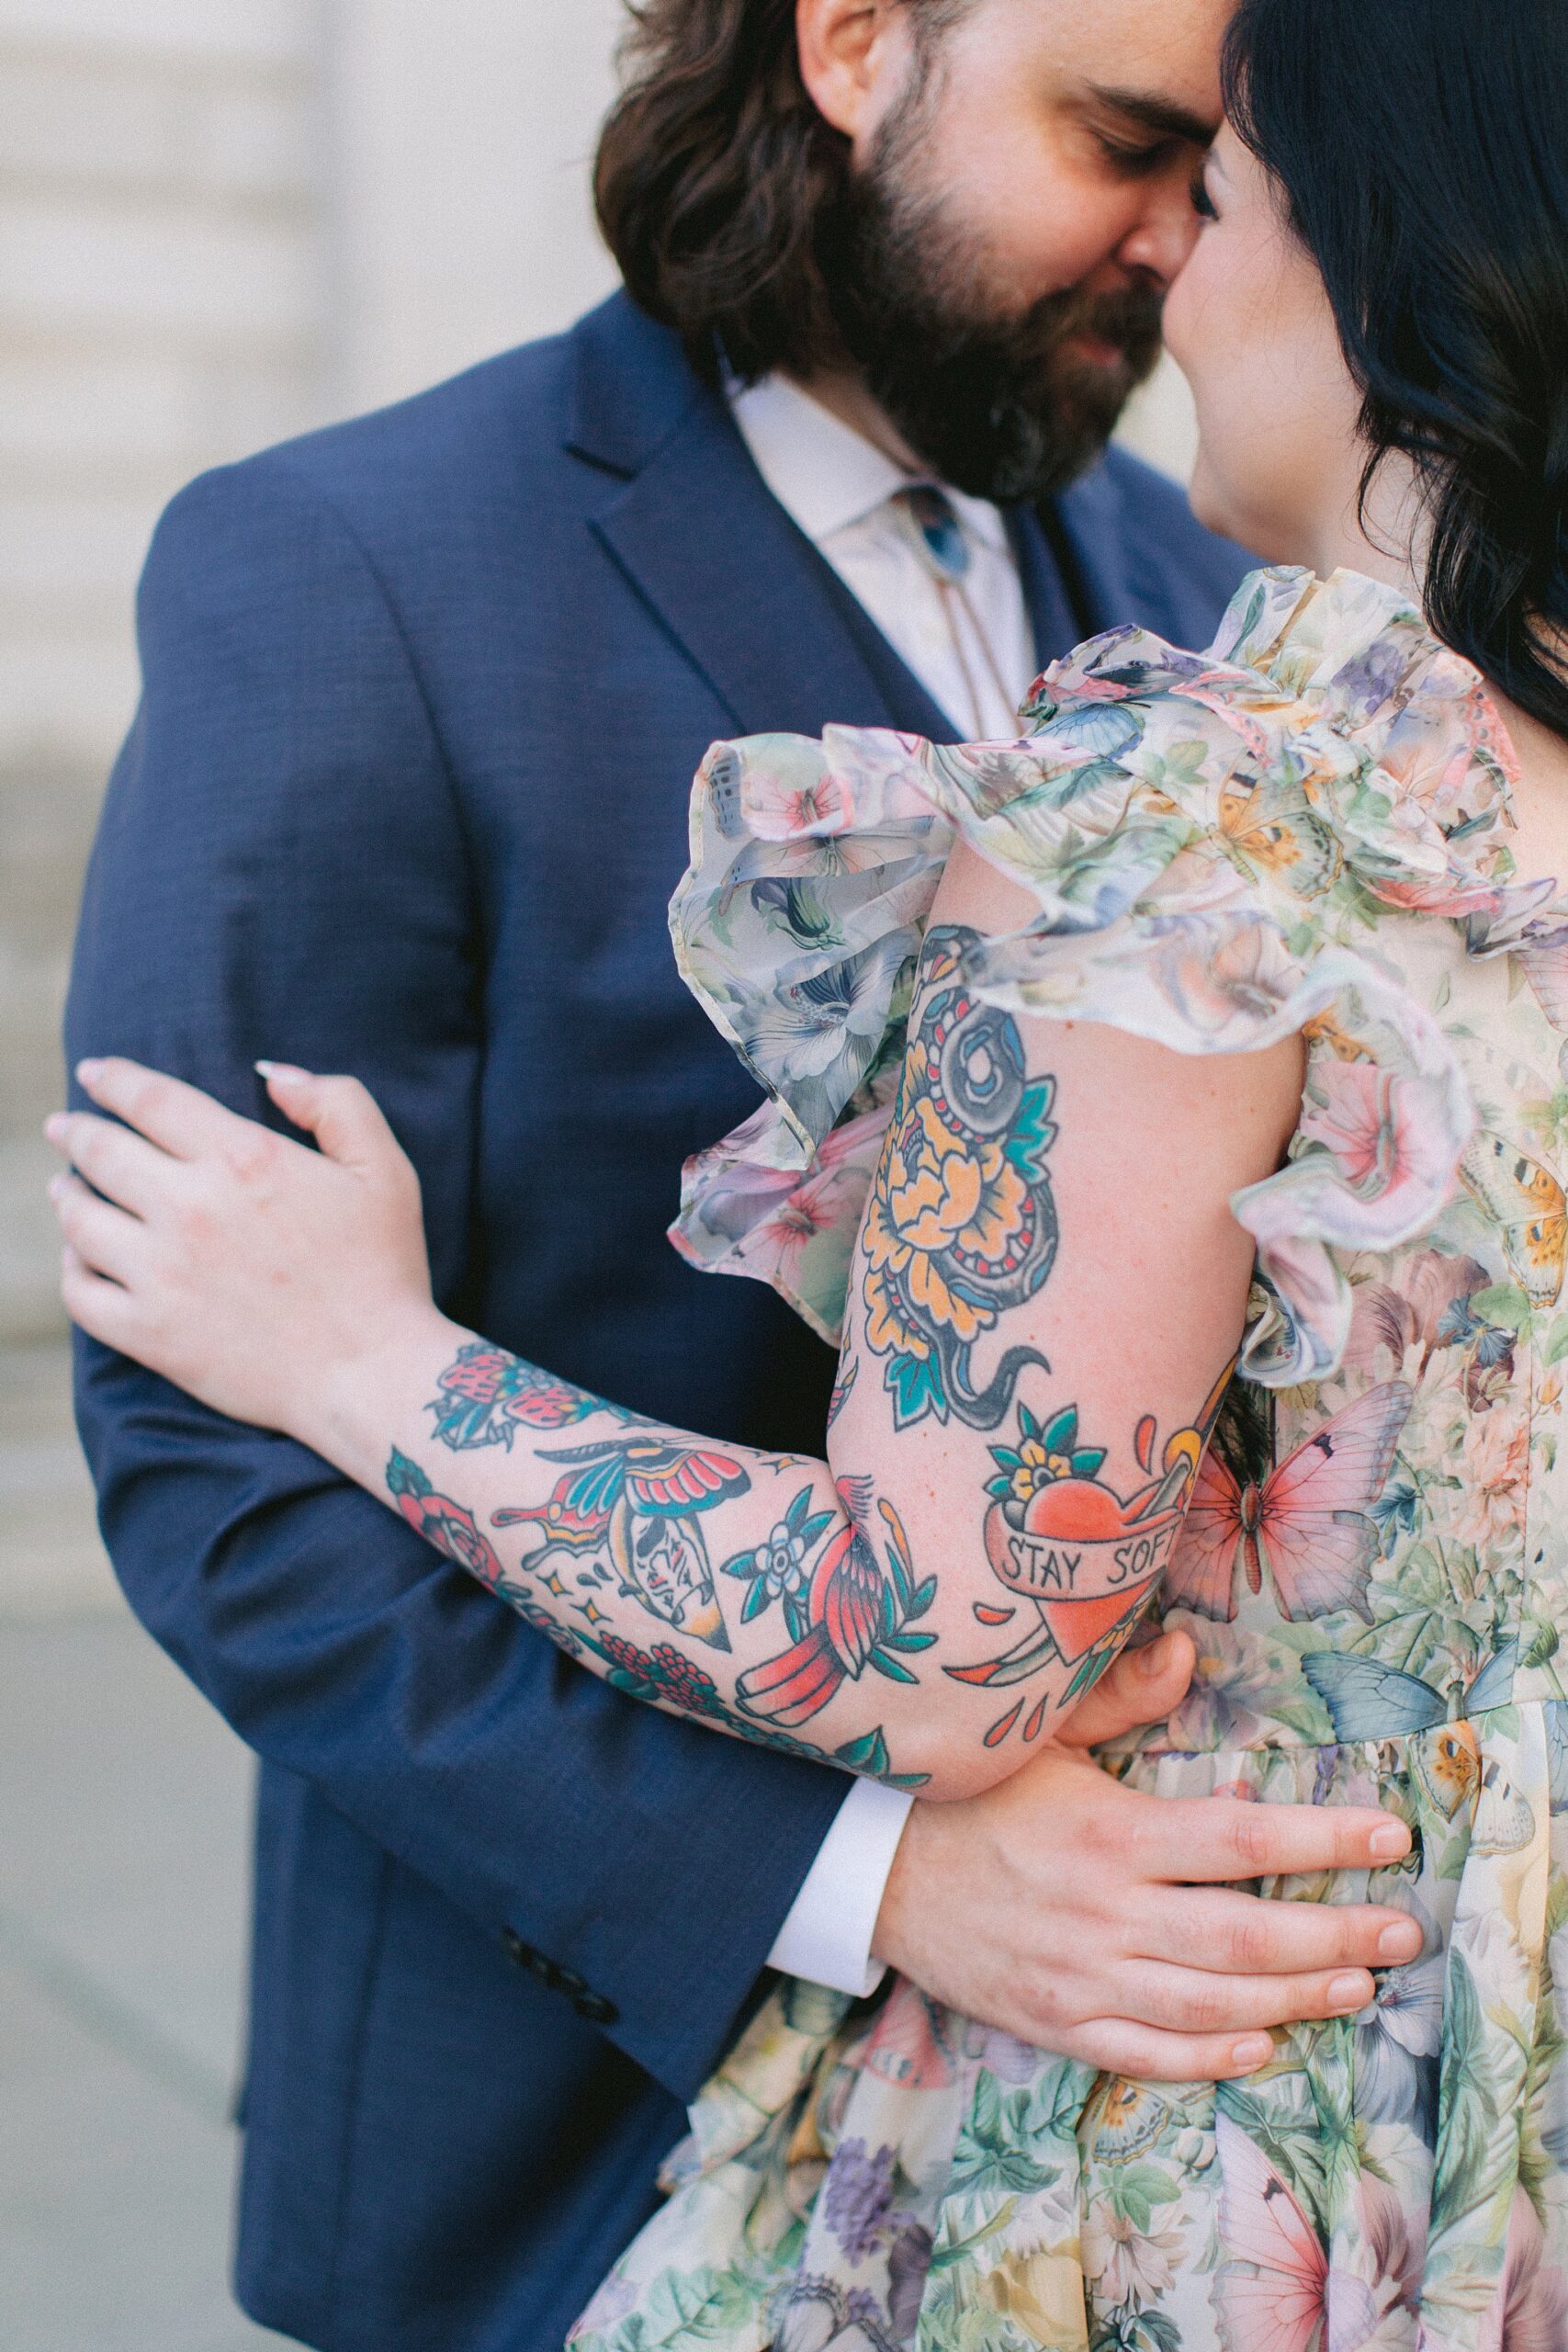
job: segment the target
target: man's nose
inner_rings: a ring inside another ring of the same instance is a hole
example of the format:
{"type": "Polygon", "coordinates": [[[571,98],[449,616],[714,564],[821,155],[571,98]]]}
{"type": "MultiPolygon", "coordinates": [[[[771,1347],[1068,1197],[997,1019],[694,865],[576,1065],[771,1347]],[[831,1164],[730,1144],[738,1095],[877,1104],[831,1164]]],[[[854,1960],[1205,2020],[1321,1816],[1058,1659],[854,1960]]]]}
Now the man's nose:
{"type": "Polygon", "coordinates": [[[1191,254],[1201,225],[1192,202],[1190,175],[1185,172],[1164,178],[1148,191],[1148,200],[1115,255],[1123,267],[1156,280],[1161,292],[1167,290],[1191,254]]]}

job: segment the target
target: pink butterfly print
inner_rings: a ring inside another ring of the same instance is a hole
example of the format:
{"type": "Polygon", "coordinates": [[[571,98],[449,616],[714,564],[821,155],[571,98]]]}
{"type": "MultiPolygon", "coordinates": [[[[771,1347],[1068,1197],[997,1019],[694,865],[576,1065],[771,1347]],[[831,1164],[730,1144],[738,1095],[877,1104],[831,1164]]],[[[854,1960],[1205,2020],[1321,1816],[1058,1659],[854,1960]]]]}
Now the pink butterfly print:
{"type": "MultiPolygon", "coordinates": [[[[1537,1001],[1554,1029],[1568,1041],[1568,943],[1562,943],[1525,952],[1519,958],[1537,1001]]],[[[1560,1075],[1568,1082],[1568,1042],[1564,1042],[1559,1048],[1560,1075]]]]}
{"type": "Polygon", "coordinates": [[[906,1980],[897,1982],[878,2019],[863,2058],[865,2071],[897,2087],[919,2090],[948,2087],[956,2078],[957,2054],[945,2012],[906,1980]]]}
{"type": "Polygon", "coordinates": [[[1475,2352],[1559,2352],[1568,2338],[1568,2276],[1549,2263],[1546,2235],[1526,2189],[1515,2187],[1502,2277],[1474,2339],[1475,2352]]]}
{"type": "Polygon", "coordinates": [[[1323,2242],[1291,2189],[1246,2132],[1223,2112],[1214,2124],[1222,2173],[1221,2233],[1225,2257],[1217,2287],[1226,2344],[1233,2352],[1368,2352],[1372,2346],[1413,2340],[1420,2293],[1422,2252],[1392,2190],[1370,2175],[1357,2186],[1356,2267],[1331,2265],[1323,2242]],[[1394,2339],[1384,2325],[1396,2312],[1410,2324],[1394,2339]]]}
{"type": "Polygon", "coordinates": [[[1568,942],[1558,941],[1549,945],[1524,949],[1519,958],[1534,994],[1551,1024],[1560,1031],[1568,1032],[1568,942]]]}
{"type": "Polygon", "coordinates": [[[1371,1623],[1366,1587],[1382,1542],[1370,1510],[1382,1494],[1414,1398],[1412,1387],[1397,1380],[1375,1387],[1336,1416],[1277,1468],[1263,1487],[1243,1486],[1211,1449],[1199,1470],[1192,1503],[1166,1584],[1166,1607],[1183,1607],[1209,1619],[1230,1622],[1236,1614],[1235,1567],[1240,1561],[1251,1593],[1260,1594],[1267,1562],[1283,1616],[1294,1623],[1349,1608],[1371,1623]]]}
{"type": "Polygon", "coordinates": [[[974,2061],[1005,2083],[1017,2086],[1033,2081],[1041,2064],[1041,2053],[1005,2031],[962,2019],[902,1978],[896,1983],[866,2043],[863,2064],[865,2072],[900,2088],[921,2090],[948,2088],[956,2079],[961,2063],[974,2061]]]}
{"type": "Polygon", "coordinates": [[[1329,2267],[1326,2251],[1294,2196],[1252,2140],[1223,2112],[1215,2118],[1216,2141],[1222,2166],[1221,2235],[1227,2260],[1220,2274],[1219,2293],[1229,2341],[1248,2352],[1321,2352],[1327,2305],[1329,2267]]]}

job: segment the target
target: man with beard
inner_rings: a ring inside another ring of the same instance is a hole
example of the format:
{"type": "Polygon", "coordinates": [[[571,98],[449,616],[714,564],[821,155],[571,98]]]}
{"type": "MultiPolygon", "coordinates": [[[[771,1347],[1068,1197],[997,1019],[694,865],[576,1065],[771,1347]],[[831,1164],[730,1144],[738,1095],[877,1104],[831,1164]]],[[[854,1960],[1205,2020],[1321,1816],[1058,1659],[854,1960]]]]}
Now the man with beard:
{"type": "MultiPolygon", "coordinates": [[[[70,1015],[71,1055],[131,1054],[260,1115],[259,1056],[355,1071],[373,1088],[420,1169],[440,1299],[507,1348],[675,1424],[782,1449],[820,1450],[833,1361],[762,1287],[702,1281],[665,1244],[683,1157],[746,1115],[755,1096],[675,975],[664,909],[683,867],[690,777],[712,738],[845,721],[945,737],[1002,731],[1035,669],[1094,629],[1130,620],[1204,642],[1243,561],[1197,529],[1174,489],[1102,443],[1156,352],[1160,294],[1195,234],[1189,182],[1216,118],[1220,0],[647,0],[597,172],[601,217],[629,288],[560,339],[507,356],[419,400],[197,481],[163,521],[141,593],[145,699],[114,779],[87,890],[70,1015]]],[[[311,1456],[214,1416],[85,1344],[79,1404],[111,1552],[139,1614],[262,1758],[240,2297],[258,2321],[328,2352],[547,2352],[654,2202],[657,2166],[770,1963],[862,1994],[885,1961],[968,2013],[1120,2073],[1215,2077],[1255,2062],[1258,2029],[1330,2009],[1329,1971],[1372,1958],[1371,1915],[1215,1895],[1182,1949],[1159,1917],[1168,1884],[1346,1862],[1314,1820],[1280,1815],[1277,1849],[1240,1806],[1161,1808],[1057,1747],[987,1800],[942,1809],[646,1711],[593,1679],[311,1456]]],[[[441,1403],[444,1428],[478,1444],[571,1412],[564,1390],[511,1385],[481,1358],[441,1403]]],[[[1081,1736],[1169,1712],[1190,1661],[1179,1644],[1123,1666],[1081,1736]]]]}

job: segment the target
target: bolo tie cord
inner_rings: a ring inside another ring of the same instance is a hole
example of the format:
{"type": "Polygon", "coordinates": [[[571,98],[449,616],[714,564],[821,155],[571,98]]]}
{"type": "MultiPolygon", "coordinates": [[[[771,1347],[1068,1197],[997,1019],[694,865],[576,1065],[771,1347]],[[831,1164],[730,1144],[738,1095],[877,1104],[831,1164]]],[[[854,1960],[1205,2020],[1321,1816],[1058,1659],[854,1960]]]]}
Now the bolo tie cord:
{"type": "Polygon", "coordinates": [[[947,494],[934,484],[917,484],[895,493],[894,499],[924,565],[938,590],[952,646],[970,701],[970,716],[976,739],[987,733],[981,701],[957,615],[962,610],[1003,707],[1012,709],[1016,699],[1003,676],[993,646],[975,607],[968,585],[974,558],[958,513],[947,494]]]}

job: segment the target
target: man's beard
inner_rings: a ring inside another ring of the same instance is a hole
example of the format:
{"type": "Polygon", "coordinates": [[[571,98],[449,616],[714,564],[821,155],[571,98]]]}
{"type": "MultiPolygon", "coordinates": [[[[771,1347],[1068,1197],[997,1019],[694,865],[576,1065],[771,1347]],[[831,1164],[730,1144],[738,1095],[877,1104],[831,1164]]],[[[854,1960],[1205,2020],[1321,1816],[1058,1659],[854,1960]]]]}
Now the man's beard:
{"type": "Polygon", "coordinates": [[[925,111],[918,102],[886,130],[863,171],[851,173],[824,242],[836,316],[848,354],[877,402],[912,451],[946,484],[1000,503],[1036,502],[1065,488],[1100,456],[1132,392],[1151,375],[1160,355],[1162,300],[1151,288],[1090,294],[1076,288],[1046,296],[1021,313],[987,296],[983,252],[938,196],[918,185],[925,111]],[[1114,348],[1115,359],[1090,356],[1074,343],[1081,335],[1114,348]]]}

